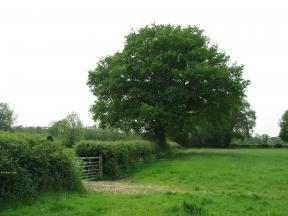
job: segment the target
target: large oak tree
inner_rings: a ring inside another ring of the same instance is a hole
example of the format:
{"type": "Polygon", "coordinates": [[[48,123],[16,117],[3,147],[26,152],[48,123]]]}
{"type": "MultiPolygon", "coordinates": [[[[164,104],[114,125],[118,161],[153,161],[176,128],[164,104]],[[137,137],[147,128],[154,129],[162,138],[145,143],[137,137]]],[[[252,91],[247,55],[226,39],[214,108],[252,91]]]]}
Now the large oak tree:
{"type": "Polygon", "coordinates": [[[199,117],[204,116],[220,122],[232,112],[239,109],[244,96],[245,89],[249,82],[243,79],[242,75],[243,67],[229,62],[229,56],[219,50],[216,45],[210,45],[209,40],[197,26],[184,28],[179,26],[165,25],[151,25],[132,32],[126,38],[124,49],[102,59],[98,63],[97,67],[89,72],[88,84],[97,99],[91,110],[94,120],[100,122],[101,127],[113,127],[128,131],[132,131],[155,140],[160,144],[163,149],[167,149],[166,136],[172,137],[176,134],[185,133],[186,126],[199,122],[199,117]]]}

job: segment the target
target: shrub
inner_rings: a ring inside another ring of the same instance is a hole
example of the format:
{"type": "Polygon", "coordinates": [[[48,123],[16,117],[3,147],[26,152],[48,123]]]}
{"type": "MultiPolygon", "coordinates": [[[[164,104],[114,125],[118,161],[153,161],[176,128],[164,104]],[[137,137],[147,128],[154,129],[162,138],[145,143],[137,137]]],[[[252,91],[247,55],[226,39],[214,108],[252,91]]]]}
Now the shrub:
{"type": "Polygon", "coordinates": [[[117,141],[113,142],[109,141],[81,141],[76,147],[76,152],[77,156],[82,157],[89,157],[102,155],[103,159],[103,174],[107,176],[111,176],[118,177],[124,172],[129,170],[129,168],[133,167],[136,163],[140,161],[144,161],[153,158],[159,151],[159,147],[154,143],[148,141],[140,140],[130,140],[128,141],[117,141]]]}
{"type": "Polygon", "coordinates": [[[284,145],[277,143],[279,144],[275,144],[274,147],[275,148],[282,148],[283,146],[284,145]]]}
{"type": "Polygon", "coordinates": [[[258,146],[261,148],[266,148],[273,147],[271,145],[267,144],[266,145],[265,143],[258,146]]]}
{"type": "Polygon", "coordinates": [[[28,197],[32,197],[42,191],[58,191],[62,190],[69,191],[82,190],[81,182],[72,160],[63,151],[63,147],[59,144],[55,142],[40,141],[31,137],[26,137],[22,135],[5,132],[0,132],[0,156],[1,160],[0,167],[1,174],[0,175],[0,199],[25,199],[28,197]]]}
{"type": "Polygon", "coordinates": [[[176,149],[183,148],[183,146],[182,146],[177,143],[173,141],[168,139],[167,142],[168,145],[170,150],[175,150],[176,149]]]}
{"type": "Polygon", "coordinates": [[[31,181],[31,177],[29,173],[24,169],[20,167],[18,167],[16,161],[11,158],[10,154],[2,148],[0,148],[0,160],[1,158],[0,165],[0,200],[4,198],[8,198],[17,197],[21,195],[24,199],[25,198],[35,195],[35,189],[33,184],[31,181]]]}

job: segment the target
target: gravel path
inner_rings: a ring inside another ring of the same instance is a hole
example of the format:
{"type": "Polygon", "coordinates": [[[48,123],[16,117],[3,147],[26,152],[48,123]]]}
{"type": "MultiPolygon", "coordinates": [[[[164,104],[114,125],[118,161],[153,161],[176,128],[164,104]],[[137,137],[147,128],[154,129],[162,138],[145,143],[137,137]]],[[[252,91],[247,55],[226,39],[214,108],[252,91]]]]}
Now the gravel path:
{"type": "Polygon", "coordinates": [[[85,187],[88,191],[95,192],[110,192],[128,194],[146,194],[154,192],[177,192],[169,189],[169,188],[157,185],[143,185],[130,182],[121,180],[117,181],[83,181],[83,183],[85,187]]]}

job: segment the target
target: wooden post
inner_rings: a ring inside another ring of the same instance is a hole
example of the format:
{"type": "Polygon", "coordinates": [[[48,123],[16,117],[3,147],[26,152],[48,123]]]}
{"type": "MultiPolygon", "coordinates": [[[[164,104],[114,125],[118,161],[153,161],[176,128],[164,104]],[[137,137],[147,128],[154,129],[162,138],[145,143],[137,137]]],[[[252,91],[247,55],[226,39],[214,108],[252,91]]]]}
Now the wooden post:
{"type": "Polygon", "coordinates": [[[99,155],[99,176],[102,177],[103,177],[103,158],[101,152],[99,155]]]}

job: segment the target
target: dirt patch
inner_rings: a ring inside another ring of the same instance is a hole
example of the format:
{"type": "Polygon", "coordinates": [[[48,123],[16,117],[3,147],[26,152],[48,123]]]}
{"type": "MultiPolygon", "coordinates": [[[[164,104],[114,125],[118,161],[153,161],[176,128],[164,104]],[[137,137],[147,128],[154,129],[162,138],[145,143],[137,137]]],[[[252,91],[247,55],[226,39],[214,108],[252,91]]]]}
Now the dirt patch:
{"type": "Polygon", "coordinates": [[[95,192],[111,192],[115,193],[134,194],[146,194],[154,192],[177,192],[173,190],[172,190],[167,187],[165,187],[157,185],[145,185],[119,180],[121,181],[83,181],[83,183],[85,187],[88,191],[95,192]]]}

